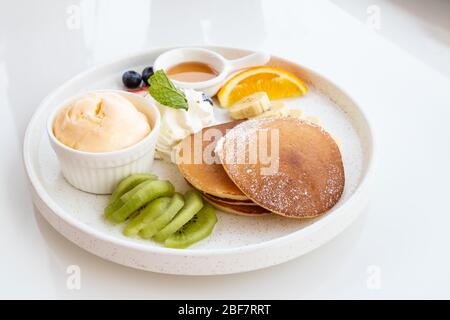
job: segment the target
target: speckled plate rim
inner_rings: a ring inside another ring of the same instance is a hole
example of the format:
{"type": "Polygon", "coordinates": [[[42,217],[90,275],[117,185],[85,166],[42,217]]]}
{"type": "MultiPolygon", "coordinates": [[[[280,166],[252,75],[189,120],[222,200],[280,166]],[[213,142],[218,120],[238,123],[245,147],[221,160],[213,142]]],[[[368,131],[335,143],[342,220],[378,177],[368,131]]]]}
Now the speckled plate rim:
{"type": "MultiPolygon", "coordinates": [[[[369,187],[371,179],[375,146],[371,126],[365,113],[348,93],[326,77],[296,62],[305,72],[313,74],[331,83],[343,93],[356,107],[366,134],[365,167],[361,175],[360,182],[351,196],[337,208],[333,209],[325,216],[317,219],[311,224],[302,229],[274,239],[244,246],[232,248],[208,249],[186,249],[182,250],[153,246],[148,246],[144,244],[128,241],[100,232],[76,219],[57,204],[46,191],[33,168],[33,160],[31,156],[31,137],[34,133],[34,128],[45,109],[46,104],[61,92],[65,90],[80,79],[99,71],[108,69],[117,64],[123,63],[124,59],[131,60],[138,59],[162,51],[173,49],[174,47],[168,48],[156,48],[139,52],[87,70],[79,74],[67,81],[44,98],[28,124],[24,139],[23,150],[23,159],[26,171],[34,194],[33,201],[39,201],[39,208],[44,204],[57,216],[72,227],[95,239],[101,240],[123,248],[167,256],[191,257],[224,256],[249,253],[272,247],[278,248],[281,246],[307,238],[334,222],[338,223],[341,217],[345,216],[348,211],[353,211],[355,207],[363,208],[368,200],[369,187]]],[[[348,222],[332,234],[322,237],[321,243],[312,246],[293,256],[287,257],[278,263],[289,260],[310,251],[326,242],[344,230],[356,217],[358,213],[353,212],[348,222]]],[[[210,49],[227,50],[243,52],[249,52],[249,50],[229,47],[203,46],[210,49]]],[[[265,267],[276,263],[266,263],[261,266],[224,273],[241,272],[265,267]]],[[[67,237],[64,233],[52,224],[58,231],[67,237]]],[[[102,254],[89,250],[95,254],[102,256],[102,254]]],[[[221,274],[221,272],[214,272],[210,274],[221,274]]],[[[185,274],[196,274],[189,272],[185,274]]],[[[169,271],[166,273],[174,273],[169,271]]]]}

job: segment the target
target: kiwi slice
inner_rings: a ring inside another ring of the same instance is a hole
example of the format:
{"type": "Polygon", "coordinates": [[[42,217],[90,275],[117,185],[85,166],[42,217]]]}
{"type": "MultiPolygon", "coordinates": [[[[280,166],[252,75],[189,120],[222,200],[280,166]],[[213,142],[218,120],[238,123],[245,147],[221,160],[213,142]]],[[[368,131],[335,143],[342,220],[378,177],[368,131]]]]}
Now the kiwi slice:
{"type": "Polygon", "coordinates": [[[138,191],[142,189],[145,185],[143,182],[136,186],[132,189],[123,194],[120,198],[115,201],[107,206],[104,211],[105,217],[111,220],[112,213],[116,211],[122,207],[128,199],[138,191]]]}
{"type": "Polygon", "coordinates": [[[185,224],[203,207],[203,203],[201,195],[196,191],[192,190],[185,193],[185,203],[183,207],[169,223],[157,233],[154,235],[154,240],[158,242],[163,242],[170,236],[178,230],[185,224]]]}
{"type": "Polygon", "coordinates": [[[119,199],[115,201],[107,206],[104,210],[104,214],[107,219],[111,219],[111,217],[112,213],[120,208],[124,203],[119,199]]]}
{"type": "Polygon", "coordinates": [[[134,174],[127,177],[120,182],[112,194],[107,207],[104,209],[104,213],[107,218],[110,218],[111,214],[122,206],[125,202],[120,199],[123,195],[127,194],[126,198],[133,194],[133,193],[139,189],[135,189],[143,182],[149,180],[155,180],[159,178],[155,175],[151,174],[134,174]]]}
{"type": "Polygon", "coordinates": [[[184,204],[184,199],[182,195],[178,193],[175,193],[167,207],[162,214],[158,215],[155,219],[146,220],[145,224],[140,230],[139,234],[142,238],[147,239],[151,238],[155,234],[167,225],[179,211],[183,208],[184,204]]]}
{"type": "MultiPolygon", "coordinates": [[[[124,221],[134,212],[152,200],[160,197],[167,196],[172,196],[174,192],[174,187],[169,181],[163,180],[150,180],[142,183],[130,191],[131,193],[134,189],[138,188],[139,189],[135,192],[128,198],[124,202],[122,206],[111,214],[111,218],[114,222],[119,223],[124,221]]],[[[123,202],[123,195],[121,199],[123,202]]]]}
{"type": "Polygon", "coordinates": [[[121,181],[117,186],[112,194],[110,200],[110,204],[118,199],[124,194],[134,188],[134,187],[147,180],[155,180],[158,178],[156,175],[150,174],[132,174],[122,180],[121,181]]]}
{"type": "Polygon", "coordinates": [[[205,204],[201,210],[197,213],[184,225],[176,232],[170,236],[165,240],[165,247],[172,248],[178,248],[180,249],[185,248],[199,241],[208,237],[211,233],[217,221],[217,219],[214,208],[209,204],[205,204]]]}
{"type": "Polygon", "coordinates": [[[131,220],[127,225],[123,231],[124,235],[128,236],[132,236],[137,234],[148,222],[158,217],[165,212],[171,202],[172,198],[168,197],[162,197],[156,199],[152,201],[143,208],[138,215],[131,219],[131,220]]]}

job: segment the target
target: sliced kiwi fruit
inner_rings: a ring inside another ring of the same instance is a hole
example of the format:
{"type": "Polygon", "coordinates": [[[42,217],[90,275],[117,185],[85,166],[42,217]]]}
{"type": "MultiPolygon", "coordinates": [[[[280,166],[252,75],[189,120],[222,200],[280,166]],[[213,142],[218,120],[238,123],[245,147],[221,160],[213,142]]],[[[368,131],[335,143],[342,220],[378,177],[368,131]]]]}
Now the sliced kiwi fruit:
{"type": "Polygon", "coordinates": [[[142,188],[146,185],[142,182],[130,190],[125,193],[119,198],[107,206],[104,211],[105,217],[111,220],[112,213],[116,211],[121,208],[128,199],[138,191],[142,189],[142,188]]]}
{"type": "Polygon", "coordinates": [[[148,180],[156,180],[159,178],[155,175],[151,174],[132,174],[121,181],[116,188],[110,198],[108,205],[104,210],[105,216],[109,218],[113,212],[120,208],[125,202],[120,199],[123,195],[128,194],[127,197],[128,197],[138,190],[135,188],[142,183],[148,180]]]}
{"type": "Polygon", "coordinates": [[[149,239],[155,234],[166,226],[173,218],[184,206],[184,199],[182,195],[176,192],[171,199],[170,203],[168,205],[165,209],[163,213],[159,215],[154,219],[147,220],[144,225],[140,230],[139,235],[145,239],[149,239]]]}
{"type": "Polygon", "coordinates": [[[124,235],[129,236],[133,236],[139,233],[140,230],[150,221],[154,220],[167,210],[168,207],[171,202],[172,197],[162,197],[154,200],[147,204],[144,208],[140,210],[139,214],[132,218],[123,231],[124,235]]]}
{"type": "Polygon", "coordinates": [[[133,236],[138,234],[145,239],[152,238],[170,248],[185,248],[209,236],[217,221],[214,209],[210,204],[203,204],[201,194],[194,190],[186,192],[184,197],[178,193],[174,193],[174,186],[168,181],[160,181],[156,175],[150,174],[134,174],[125,178],[119,183],[111,196],[108,206],[104,210],[105,216],[115,223],[129,221],[123,231],[126,236],[133,236]]]}
{"type": "Polygon", "coordinates": [[[132,174],[122,180],[121,181],[117,186],[112,194],[110,200],[110,204],[118,199],[124,194],[134,188],[134,187],[147,180],[155,180],[159,178],[155,175],[151,174],[132,174]]]}
{"type": "Polygon", "coordinates": [[[203,207],[203,203],[201,195],[197,191],[192,190],[185,192],[185,202],[183,207],[169,223],[169,224],[156,233],[153,239],[158,242],[163,242],[170,236],[181,228],[185,224],[203,207]]]}
{"type": "Polygon", "coordinates": [[[174,187],[169,181],[163,180],[149,180],[140,184],[129,192],[132,192],[134,189],[139,188],[133,194],[124,201],[122,196],[121,199],[124,203],[121,207],[113,212],[110,216],[113,222],[119,223],[124,221],[134,212],[152,200],[161,197],[168,196],[172,196],[174,192],[174,187]]]}
{"type": "Polygon", "coordinates": [[[214,208],[209,204],[206,203],[201,210],[194,215],[190,220],[177,231],[171,235],[166,239],[164,243],[165,247],[172,248],[178,248],[180,249],[185,248],[203,239],[204,239],[210,235],[217,221],[217,219],[214,208]]]}

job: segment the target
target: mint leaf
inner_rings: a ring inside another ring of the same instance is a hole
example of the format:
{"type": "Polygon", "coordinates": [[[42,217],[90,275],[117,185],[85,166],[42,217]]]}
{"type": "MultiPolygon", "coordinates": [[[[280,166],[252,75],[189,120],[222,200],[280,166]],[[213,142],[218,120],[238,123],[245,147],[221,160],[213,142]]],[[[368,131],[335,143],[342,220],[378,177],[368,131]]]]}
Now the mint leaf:
{"type": "Polygon", "coordinates": [[[157,101],[161,104],[170,107],[178,109],[188,109],[188,103],[186,98],[183,92],[176,87],[168,78],[163,70],[157,70],[148,80],[150,86],[148,90],[149,94],[157,101]]]}

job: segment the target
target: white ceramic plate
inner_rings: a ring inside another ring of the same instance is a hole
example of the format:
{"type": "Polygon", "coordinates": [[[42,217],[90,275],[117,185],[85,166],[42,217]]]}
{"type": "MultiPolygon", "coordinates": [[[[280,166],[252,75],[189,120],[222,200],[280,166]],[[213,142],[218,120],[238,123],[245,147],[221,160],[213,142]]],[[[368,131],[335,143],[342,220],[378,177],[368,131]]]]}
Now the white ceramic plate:
{"type": "MultiPolygon", "coordinates": [[[[157,56],[168,49],[146,51],[87,71],[75,77],[51,93],[41,104],[29,123],[24,140],[24,162],[31,185],[33,201],[42,214],[53,227],[70,240],[86,250],[106,259],[135,268],[164,273],[196,275],[205,275],[235,273],[262,268],[281,263],[302,255],[320,246],[344,230],[364,208],[368,199],[369,178],[373,149],[372,134],[364,114],[352,99],[329,80],[304,67],[279,58],[272,58],[270,63],[290,70],[306,80],[310,90],[307,96],[288,100],[288,105],[302,109],[307,115],[319,117],[325,129],[334,135],[340,144],[346,175],[346,183],[343,196],[335,207],[320,218],[300,221],[276,216],[244,217],[218,212],[218,222],[211,236],[207,239],[185,250],[167,249],[151,241],[129,238],[122,235],[120,226],[115,227],[105,223],[102,217],[102,211],[108,200],[108,196],[98,196],[82,192],[72,187],[62,177],[56,157],[49,144],[46,134],[46,120],[51,110],[58,106],[60,102],[73,95],[93,89],[121,89],[121,73],[129,69],[142,70],[144,66],[151,65],[157,56]]],[[[154,173],[173,182],[177,190],[184,192],[188,187],[174,165],[155,160],[154,173]]],[[[211,47],[230,59],[245,55],[247,51],[237,49],[211,47]]],[[[216,107],[216,119],[225,120],[227,113],[216,107]]]]}

